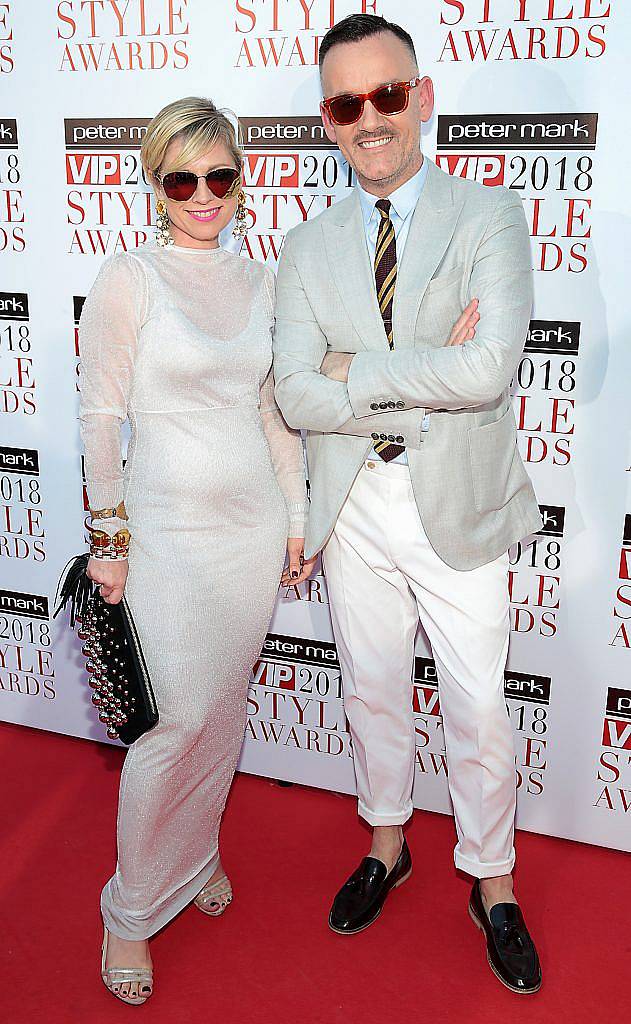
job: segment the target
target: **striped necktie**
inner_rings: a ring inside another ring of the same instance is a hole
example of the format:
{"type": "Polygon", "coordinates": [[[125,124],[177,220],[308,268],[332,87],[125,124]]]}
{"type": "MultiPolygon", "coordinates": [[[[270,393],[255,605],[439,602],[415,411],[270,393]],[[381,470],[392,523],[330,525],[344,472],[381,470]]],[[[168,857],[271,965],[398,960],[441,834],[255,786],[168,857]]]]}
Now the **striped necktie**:
{"type": "MultiPolygon", "coordinates": [[[[387,199],[380,199],[375,205],[380,215],[380,220],[376,244],[374,266],[377,297],[390,349],[394,348],[392,316],[397,273],[396,237],[390,214],[391,202],[387,199]]],[[[384,462],[389,462],[406,450],[403,446],[391,443],[389,439],[375,442],[374,450],[384,462]]]]}

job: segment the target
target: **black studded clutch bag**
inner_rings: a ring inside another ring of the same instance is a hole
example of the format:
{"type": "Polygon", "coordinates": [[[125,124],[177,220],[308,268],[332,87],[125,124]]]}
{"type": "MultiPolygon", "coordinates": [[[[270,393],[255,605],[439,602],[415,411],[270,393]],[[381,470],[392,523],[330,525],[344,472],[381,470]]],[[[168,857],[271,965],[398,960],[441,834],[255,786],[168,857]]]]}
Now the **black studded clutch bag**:
{"type": "Polygon", "coordinates": [[[102,600],[96,584],[86,575],[89,554],[84,554],[73,559],[62,575],[59,586],[59,601],[54,616],[70,603],[70,624],[79,623],[78,636],[83,642],[83,653],[86,657],[93,704],[97,707],[100,721],[106,726],[108,738],[118,738],[128,746],[158,722],[158,711],[151,683],[132,616],[124,596],[119,604],[111,605],[102,600]]]}

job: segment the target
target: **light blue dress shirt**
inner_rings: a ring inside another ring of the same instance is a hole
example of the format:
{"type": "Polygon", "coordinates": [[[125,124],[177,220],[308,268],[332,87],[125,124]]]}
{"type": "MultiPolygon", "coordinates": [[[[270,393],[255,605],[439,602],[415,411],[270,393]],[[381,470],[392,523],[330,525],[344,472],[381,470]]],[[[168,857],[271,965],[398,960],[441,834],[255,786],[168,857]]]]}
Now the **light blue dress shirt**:
{"type": "MultiPolygon", "coordinates": [[[[414,210],[424,187],[428,171],[428,162],[424,159],[421,167],[417,173],[387,197],[391,202],[390,216],[395,232],[397,255],[397,262],[400,264],[407,239],[414,210]]],[[[358,191],[367,244],[371,262],[373,266],[378,232],[381,215],[375,207],[379,197],[367,192],[357,181],[356,186],[358,191]]],[[[407,456],[405,451],[391,462],[407,464],[407,456]]],[[[429,427],[429,417],[427,413],[423,420],[422,429],[426,431],[429,427]]],[[[396,336],[394,342],[396,349],[396,336]]]]}

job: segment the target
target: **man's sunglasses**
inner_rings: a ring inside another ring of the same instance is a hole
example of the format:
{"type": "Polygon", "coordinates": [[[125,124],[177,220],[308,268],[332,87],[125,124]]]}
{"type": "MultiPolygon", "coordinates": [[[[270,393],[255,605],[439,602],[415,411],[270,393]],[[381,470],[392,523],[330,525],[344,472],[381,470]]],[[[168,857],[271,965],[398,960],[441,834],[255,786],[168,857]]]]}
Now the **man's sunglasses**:
{"type": "Polygon", "coordinates": [[[214,196],[221,199],[232,198],[238,191],[241,185],[241,171],[232,167],[222,167],[213,169],[204,175],[195,175],[192,171],[185,170],[169,172],[163,176],[155,175],[156,180],[160,183],[166,195],[169,199],[181,202],[190,200],[196,192],[199,178],[204,179],[209,190],[214,196]]]}
{"type": "Polygon", "coordinates": [[[420,83],[421,77],[416,77],[409,81],[394,83],[379,87],[371,92],[363,94],[346,94],[324,99],[321,105],[327,112],[333,122],[339,125],[349,125],[358,121],[363,114],[365,102],[369,100],[380,114],[388,116],[403,112],[408,107],[409,91],[420,83]]]}

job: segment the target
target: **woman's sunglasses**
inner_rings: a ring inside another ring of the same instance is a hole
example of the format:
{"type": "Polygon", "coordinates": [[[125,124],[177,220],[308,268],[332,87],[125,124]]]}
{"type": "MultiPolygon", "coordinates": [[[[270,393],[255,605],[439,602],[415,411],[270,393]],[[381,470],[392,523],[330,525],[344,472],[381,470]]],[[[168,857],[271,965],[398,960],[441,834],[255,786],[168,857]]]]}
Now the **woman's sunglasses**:
{"type": "Polygon", "coordinates": [[[203,178],[210,192],[216,197],[221,199],[232,198],[238,191],[241,185],[241,171],[232,167],[214,168],[205,175],[195,175],[192,171],[185,170],[169,172],[163,176],[155,175],[156,180],[160,183],[166,195],[169,199],[181,202],[190,200],[196,192],[199,179],[203,178]]]}
{"type": "Polygon", "coordinates": [[[380,114],[388,116],[403,112],[408,107],[409,91],[420,83],[421,78],[417,77],[409,81],[394,83],[379,87],[371,92],[363,94],[346,94],[324,99],[321,105],[327,112],[333,122],[339,125],[349,125],[358,121],[363,114],[365,102],[369,100],[380,114]]]}

